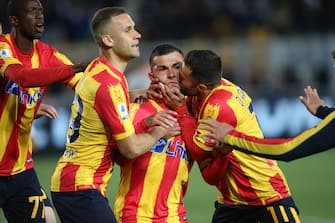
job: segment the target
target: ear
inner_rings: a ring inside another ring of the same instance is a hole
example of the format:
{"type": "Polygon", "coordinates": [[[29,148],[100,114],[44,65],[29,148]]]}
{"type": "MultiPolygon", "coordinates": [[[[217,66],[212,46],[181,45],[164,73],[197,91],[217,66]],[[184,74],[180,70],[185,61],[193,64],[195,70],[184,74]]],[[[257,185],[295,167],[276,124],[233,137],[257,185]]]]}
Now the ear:
{"type": "Polygon", "coordinates": [[[154,78],[154,75],[151,71],[150,73],[149,71],[148,76],[151,82],[154,78]]]}
{"type": "Polygon", "coordinates": [[[110,35],[102,35],[101,38],[102,43],[106,46],[109,47],[113,47],[114,43],[112,37],[111,39],[110,35]]]}
{"type": "Polygon", "coordinates": [[[197,88],[199,92],[204,92],[208,90],[208,89],[207,85],[203,84],[199,84],[198,83],[197,88]]]}
{"type": "Polygon", "coordinates": [[[19,24],[19,18],[18,20],[17,16],[9,16],[9,22],[12,27],[17,27],[19,24]]]}

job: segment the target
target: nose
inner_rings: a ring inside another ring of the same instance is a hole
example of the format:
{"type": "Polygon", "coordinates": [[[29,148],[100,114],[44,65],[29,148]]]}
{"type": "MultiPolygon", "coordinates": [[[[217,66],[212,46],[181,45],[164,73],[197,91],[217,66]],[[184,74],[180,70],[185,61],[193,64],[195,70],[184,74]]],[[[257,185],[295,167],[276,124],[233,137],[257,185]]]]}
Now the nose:
{"type": "Polygon", "coordinates": [[[36,17],[39,18],[44,18],[43,10],[41,9],[40,9],[36,11],[36,17]]]}
{"type": "Polygon", "coordinates": [[[136,30],[135,31],[135,37],[136,39],[140,39],[142,37],[140,33],[136,30]]]}
{"type": "Polygon", "coordinates": [[[172,78],[177,76],[177,74],[174,68],[172,67],[171,66],[168,70],[167,74],[168,78],[172,78]]]}

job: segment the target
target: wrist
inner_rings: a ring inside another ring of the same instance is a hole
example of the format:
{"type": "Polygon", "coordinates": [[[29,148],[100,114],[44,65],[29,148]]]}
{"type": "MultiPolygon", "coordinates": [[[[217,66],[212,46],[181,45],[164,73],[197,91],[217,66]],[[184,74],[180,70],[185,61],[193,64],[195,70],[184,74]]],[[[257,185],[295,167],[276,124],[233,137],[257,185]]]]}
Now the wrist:
{"type": "Polygon", "coordinates": [[[179,119],[184,117],[186,116],[190,116],[190,114],[188,110],[186,105],[182,105],[174,109],[177,113],[177,117],[178,121],[179,119]]]}

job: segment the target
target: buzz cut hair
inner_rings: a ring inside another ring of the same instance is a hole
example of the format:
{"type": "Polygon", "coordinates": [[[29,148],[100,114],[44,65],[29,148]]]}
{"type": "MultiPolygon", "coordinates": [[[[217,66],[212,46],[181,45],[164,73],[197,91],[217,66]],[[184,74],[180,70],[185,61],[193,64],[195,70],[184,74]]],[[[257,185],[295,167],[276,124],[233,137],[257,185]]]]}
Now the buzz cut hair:
{"type": "Polygon", "coordinates": [[[169,54],[175,52],[177,52],[184,57],[184,55],[182,51],[180,49],[173,45],[168,43],[164,43],[156,46],[152,51],[150,56],[149,61],[150,66],[152,65],[154,57],[159,56],[161,56],[169,54]]]}
{"type": "Polygon", "coordinates": [[[121,7],[105,7],[103,8],[98,10],[94,15],[91,22],[91,30],[94,41],[100,46],[103,46],[101,39],[101,37],[104,33],[104,32],[106,25],[110,23],[111,19],[112,18],[119,15],[124,14],[129,14],[127,10],[125,8],[121,7]]]}

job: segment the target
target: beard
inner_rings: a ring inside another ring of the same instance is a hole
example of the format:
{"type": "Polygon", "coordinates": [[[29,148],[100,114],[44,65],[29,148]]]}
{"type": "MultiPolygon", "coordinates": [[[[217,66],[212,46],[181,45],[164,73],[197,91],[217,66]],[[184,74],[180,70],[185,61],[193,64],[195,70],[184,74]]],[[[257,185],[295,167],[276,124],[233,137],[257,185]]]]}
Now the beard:
{"type": "Polygon", "coordinates": [[[186,96],[197,96],[198,93],[196,89],[186,89],[181,86],[180,89],[181,93],[185,95],[186,96]]]}

